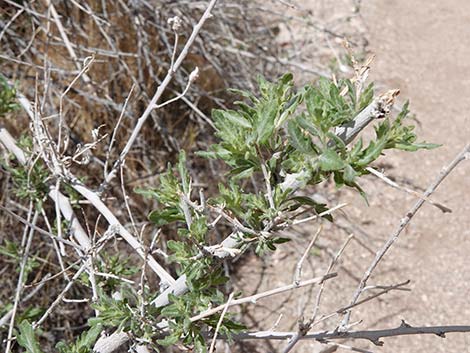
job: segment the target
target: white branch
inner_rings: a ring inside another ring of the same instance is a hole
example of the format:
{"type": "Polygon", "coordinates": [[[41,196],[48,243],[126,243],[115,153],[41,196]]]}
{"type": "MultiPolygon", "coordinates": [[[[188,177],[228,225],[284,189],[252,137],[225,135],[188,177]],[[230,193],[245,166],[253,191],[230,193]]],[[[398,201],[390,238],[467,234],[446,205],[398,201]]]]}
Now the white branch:
{"type": "Polygon", "coordinates": [[[143,259],[147,258],[147,262],[150,268],[159,276],[162,281],[172,285],[176,283],[172,276],[150,255],[146,255],[141,243],[124,227],[100,198],[97,193],[90,190],[77,179],[76,179],[71,182],[71,186],[84,197],[103,215],[110,225],[116,227],[119,233],[123,238],[143,259]]]}
{"type": "MultiPolygon", "coordinates": [[[[368,125],[373,121],[384,117],[389,113],[396,97],[399,93],[399,90],[391,90],[377,97],[350,122],[336,129],[335,133],[346,145],[352,142],[357,135],[368,125]]],[[[285,191],[290,189],[293,192],[306,185],[310,176],[309,172],[307,170],[303,170],[297,173],[287,174],[284,179],[284,181],[280,184],[281,190],[285,191]]],[[[332,139],[328,144],[328,146],[334,146],[336,142],[332,139]]]]}
{"type": "Polygon", "coordinates": [[[102,335],[98,340],[93,349],[93,352],[103,353],[108,352],[112,352],[118,349],[122,345],[126,343],[129,339],[128,334],[124,332],[116,332],[108,336],[102,335]]]}
{"type": "MultiPolygon", "coordinates": [[[[336,129],[335,133],[339,138],[343,140],[345,144],[349,144],[366,126],[370,124],[373,120],[383,118],[389,113],[397,95],[399,94],[399,90],[391,90],[376,98],[351,121],[343,126],[336,129]]],[[[334,145],[334,141],[330,141],[329,145],[334,145]]]]}
{"type": "MultiPolygon", "coordinates": [[[[55,186],[50,186],[48,195],[51,200],[55,202],[57,200],[61,212],[65,220],[70,223],[71,234],[75,239],[83,250],[86,251],[91,247],[91,243],[86,232],[81,225],[73,211],[72,207],[68,198],[64,195],[56,190],[55,186]]],[[[11,135],[4,127],[0,127],[0,141],[10,153],[14,154],[14,155],[20,164],[25,165],[27,161],[25,154],[16,144],[15,140],[11,135]]]]}

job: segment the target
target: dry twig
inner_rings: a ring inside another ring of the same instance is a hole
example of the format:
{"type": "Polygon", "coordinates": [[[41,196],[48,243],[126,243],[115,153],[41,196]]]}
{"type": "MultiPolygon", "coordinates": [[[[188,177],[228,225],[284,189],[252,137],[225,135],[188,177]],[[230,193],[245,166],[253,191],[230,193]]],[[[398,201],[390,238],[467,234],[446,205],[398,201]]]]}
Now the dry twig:
{"type": "MultiPolygon", "coordinates": [[[[411,209],[406,213],[405,217],[400,220],[400,223],[396,230],[392,233],[384,245],[378,250],[374,259],[364,274],[356,290],[353,295],[351,302],[351,305],[356,303],[363,292],[366,285],[371,275],[383,258],[387,252],[398,238],[401,233],[411,221],[414,216],[424,204],[426,199],[431,195],[450,173],[463,161],[468,157],[470,150],[470,144],[465,146],[463,150],[446,166],[441,171],[434,182],[428,187],[424,194],[424,197],[419,199],[411,209]]],[[[339,330],[346,330],[351,313],[349,310],[344,317],[339,330]]]]}

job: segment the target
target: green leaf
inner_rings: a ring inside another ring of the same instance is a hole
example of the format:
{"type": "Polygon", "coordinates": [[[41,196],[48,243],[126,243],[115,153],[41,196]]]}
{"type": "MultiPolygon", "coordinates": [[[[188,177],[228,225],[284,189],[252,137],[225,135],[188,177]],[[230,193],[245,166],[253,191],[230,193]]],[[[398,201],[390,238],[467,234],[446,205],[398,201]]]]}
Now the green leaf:
{"type": "Polygon", "coordinates": [[[179,154],[178,169],[178,170],[181,180],[183,191],[187,196],[190,192],[190,177],[188,171],[186,167],[186,155],[184,150],[181,150],[179,154]]]}
{"type": "Polygon", "coordinates": [[[96,325],[85,332],[81,334],[80,339],[79,337],[78,344],[79,348],[83,347],[84,348],[91,348],[91,347],[96,341],[98,337],[101,333],[103,329],[100,325],[96,325]]]}
{"type": "Polygon", "coordinates": [[[258,124],[256,130],[257,136],[256,140],[258,144],[262,145],[266,144],[268,140],[273,134],[275,126],[274,123],[276,116],[278,107],[274,104],[266,104],[258,113],[258,124]]]}
{"type": "Polygon", "coordinates": [[[173,240],[169,240],[167,243],[167,247],[174,252],[181,252],[185,250],[185,246],[184,243],[177,241],[173,240]]]}
{"type": "Polygon", "coordinates": [[[394,147],[401,150],[408,151],[416,151],[420,149],[432,149],[437,148],[443,146],[439,144],[427,143],[422,142],[422,143],[405,144],[397,143],[396,143],[394,147]]]}
{"type": "Polygon", "coordinates": [[[233,88],[229,88],[228,91],[229,92],[236,94],[237,94],[250,100],[251,101],[256,103],[258,100],[255,95],[251,93],[251,92],[233,88]]]}
{"type": "Polygon", "coordinates": [[[355,144],[351,150],[349,154],[351,159],[355,159],[359,154],[361,151],[363,146],[363,142],[362,138],[359,138],[357,142],[355,144]]]}
{"type": "Polygon", "coordinates": [[[42,353],[39,347],[39,344],[35,335],[31,324],[27,320],[23,320],[18,326],[19,334],[17,337],[17,341],[20,346],[26,349],[26,353],[42,353]]]}
{"type": "Polygon", "coordinates": [[[323,78],[322,77],[318,82],[316,86],[310,86],[305,97],[309,117],[316,126],[320,128],[322,132],[326,133],[329,129],[343,124],[351,120],[354,116],[355,108],[354,103],[348,103],[345,98],[340,95],[340,92],[334,81],[323,78]]]}
{"type": "Polygon", "coordinates": [[[180,309],[179,311],[177,305],[173,304],[172,304],[163,308],[161,312],[161,315],[168,318],[173,318],[181,316],[180,309]]]}
{"type": "Polygon", "coordinates": [[[167,336],[163,339],[161,339],[157,340],[157,343],[163,346],[169,346],[173,345],[178,342],[180,338],[180,334],[177,332],[167,336]]]}
{"type": "Polygon", "coordinates": [[[93,346],[101,332],[102,332],[103,328],[99,323],[98,325],[92,326],[88,331],[84,331],[76,341],[72,344],[68,345],[63,342],[59,342],[56,346],[56,349],[61,353],[86,353],[91,351],[91,347],[93,346]]]}
{"type": "Polygon", "coordinates": [[[194,343],[194,351],[197,353],[203,353],[207,352],[207,349],[206,342],[202,336],[200,335],[198,335],[195,340],[194,343]]]}
{"type": "Polygon", "coordinates": [[[225,318],[223,322],[223,326],[231,332],[235,332],[246,329],[246,327],[244,324],[233,321],[229,319],[225,318]]]}
{"type": "Polygon", "coordinates": [[[248,178],[252,176],[254,171],[254,167],[249,165],[245,165],[232,169],[228,174],[234,178],[234,180],[248,178]]]}
{"type": "Polygon", "coordinates": [[[281,77],[280,82],[284,85],[288,85],[292,83],[293,79],[293,74],[291,73],[286,73],[281,77]]]}
{"type": "Polygon", "coordinates": [[[290,198],[286,201],[295,201],[299,203],[301,205],[306,205],[310,206],[315,207],[319,204],[310,197],[306,196],[295,196],[290,198]]]}
{"type": "Polygon", "coordinates": [[[154,223],[159,227],[177,221],[183,221],[185,220],[184,216],[180,210],[173,208],[165,208],[167,209],[159,210],[155,210],[150,213],[148,217],[150,221],[154,223]]]}
{"type": "Polygon", "coordinates": [[[365,108],[372,102],[374,94],[374,83],[370,83],[363,91],[361,95],[358,110],[358,112],[362,111],[365,108]]]}
{"type": "Polygon", "coordinates": [[[7,79],[2,75],[0,75],[0,117],[2,117],[8,113],[13,111],[19,108],[19,104],[17,103],[16,92],[16,88],[9,85],[7,79]]]}
{"type": "Polygon", "coordinates": [[[365,149],[363,154],[360,159],[357,163],[357,165],[362,166],[366,166],[368,165],[379,157],[385,147],[386,141],[386,139],[382,139],[375,142],[373,141],[370,142],[368,147],[365,149]]]}
{"type": "Polygon", "coordinates": [[[265,243],[268,248],[272,251],[275,251],[276,249],[276,248],[272,242],[273,241],[268,241],[265,243]]]}
{"type": "Polygon", "coordinates": [[[190,227],[190,231],[192,236],[196,239],[197,242],[204,242],[208,229],[207,220],[205,217],[200,217],[194,219],[190,227]]]}
{"type": "Polygon", "coordinates": [[[322,136],[322,132],[317,128],[318,127],[304,116],[306,115],[301,115],[294,119],[298,122],[299,126],[306,130],[311,134],[318,137],[322,136]]]}
{"type": "Polygon", "coordinates": [[[157,194],[155,191],[155,190],[145,188],[135,187],[133,191],[137,194],[141,195],[146,198],[157,198],[157,194]]]}
{"type": "Polygon", "coordinates": [[[308,137],[305,136],[295,121],[289,121],[288,126],[288,134],[289,141],[293,147],[303,153],[308,154],[312,154],[314,151],[311,141],[308,137]]]}
{"type": "Polygon", "coordinates": [[[344,170],[344,180],[347,184],[351,184],[353,183],[355,179],[357,174],[355,170],[349,165],[346,165],[345,169],[344,170]]]}
{"type": "Polygon", "coordinates": [[[293,239],[282,237],[277,237],[272,240],[274,244],[282,244],[290,241],[293,239]]]}
{"type": "Polygon", "coordinates": [[[42,316],[42,314],[47,310],[43,308],[38,306],[28,306],[28,307],[24,309],[24,311],[18,314],[17,315],[17,321],[21,322],[24,320],[33,321],[42,316]]]}
{"type": "MultiPolygon", "coordinates": [[[[315,211],[318,214],[322,213],[328,210],[328,208],[325,204],[316,202],[316,201],[311,198],[307,196],[295,196],[290,198],[286,201],[294,201],[298,203],[300,205],[306,205],[312,207],[315,211]]],[[[333,218],[331,214],[328,214],[324,216],[328,221],[333,222],[333,218]]]]}
{"type": "Polygon", "coordinates": [[[326,149],[319,158],[319,165],[321,170],[324,171],[335,171],[344,168],[345,164],[345,163],[341,158],[334,150],[328,149],[326,149]]]}
{"type": "Polygon", "coordinates": [[[122,286],[121,293],[123,300],[117,300],[102,293],[99,297],[97,302],[92,304],[92,307],[100,312],[100,316],[91,318],[88,321],[88,325],[93,326],[100,324],[106,327],[111,327],[121,329],[129,329],[130,326],[134,318],[134,314],[128,303],[135,300],[132,292],[129,288],[123,287],[122,286]]]}
{"type": "Polygon", "coordinates": [[[213,113],[214,118],[216,116],[220,119],[225,119],[238,126],[251,129],[252,127],[251,123],[239,113],[237,111],[231,110],[214,110],[213,113]]]}
{"type": "Polygon", "coordinates": [[[345,151],[346,153],[346,145],[344,141],[339,137],[335,134],[331,132],[328,132],[327,134],[326,132],[326,136],[332,140],[330,141],[334,141],[339,150],[344,153],[345,151]]]}
{"type": "Polygon", "coordinates": [[[306,92],[302,91],[296,94],[286,105],[283,111],[276,120],[275,123],[275,127],[278,128],[283,125],[288,118],[295,112],[298,106],[302,101],[306,92]]]}

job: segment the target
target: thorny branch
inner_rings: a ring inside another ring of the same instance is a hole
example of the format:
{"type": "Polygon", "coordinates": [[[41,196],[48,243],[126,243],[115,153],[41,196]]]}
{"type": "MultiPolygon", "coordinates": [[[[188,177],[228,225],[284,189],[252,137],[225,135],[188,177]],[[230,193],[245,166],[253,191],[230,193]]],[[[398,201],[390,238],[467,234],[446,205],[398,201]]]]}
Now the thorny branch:
{"type": "MultiPolygon", "coordinates": [[[[319,340],[317,341],[340,339],[360,339],[367,340],[378,346],[382,346],[384,342],[380,340],[383,338],[410,335],[432,334],[444,338],[446,333],[463,333],[470,332],[470,326],[461,325],[463,326],[422,326],[412,327],[402,320],[402,324],[397,328],[377,330],[350,331],[346,332],[334,331],[331,332],[325,331],[307,334],[301,338],[302,340],[309,339],[319,340]]],[[[262,331],[258,332],[237,334],[231,337],[235,340],[259,339],[284,340],[293,336],[296,332],[283,332],[262,331]]]]}

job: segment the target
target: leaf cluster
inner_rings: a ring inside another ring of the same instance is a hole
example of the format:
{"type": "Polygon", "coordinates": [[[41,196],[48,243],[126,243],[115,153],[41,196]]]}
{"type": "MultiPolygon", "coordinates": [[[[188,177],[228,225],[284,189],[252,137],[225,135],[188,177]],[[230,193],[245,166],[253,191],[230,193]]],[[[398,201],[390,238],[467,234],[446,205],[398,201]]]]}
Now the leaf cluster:
{"type": "Polygon", "coordinates": [[[346,79],[337,82],[322,78],[315,84],[310,84],[293,93],[292,75],[287,74],[273,84],[260,80],[260,98],[248,92],[238,92],[248,99],[248,103],[238,102],[238,110],[216,110],[213,115],[220,142],[210,147],[209,152],[201,152],[204,156],[221,159],[231,167],[229,177],[246,178],[260,171],[263,163],[267,166],[274,181],[281,179],[282,175],[304,171],[307,176],[305,184],[317,184],[333,175],[338,187],[346,185],[360,189],[356,181],[356,177],[366,174],[365,168],[373,162],[387,149],[399,149],[409,151],[425,148],[435,148],[435,144],[417,143],[412,127],[403,124],[409,113],[407,103],[397,118],[386,117],[375,128],[376,136],[366,146],[361,138],[351,147],[345,145],[344,141],[335,135],[335,129],[351,121],[355,116],[372,102],[374,95],[374,88],[372,83],[358,95],[353,81],[346,79]]]}
{"type": "MultiPolygon", "coordinates": [[[[219,209],[232,219],[240,224],[238,232],[240,247],[254,245],[256,253],[262,254],[289,240],[275,235],[276,230],[302,214],[318,214],[328,210],[327,205],[319,203],[309,197],[296,194],[297,188],[283,188],[283,182],[291,175],[296,176],[298,185],[317,184],[329,179],[338,187],[351,186],[362,192],[357,181],[358,177],[367,173],[366,168],[388,149],[398,149],[408,151],[436,147],[435,145],[417,142],[412,126],[403,124],[409,113],[407,103],[397,118],[385,117],[374,127],[376,136],[366,143],[361,137],[350,147],[334,133],[337,128],[349,123],[374,100],[374,88],[372,83],[359,93],[352,80],[335,81],[324,79],[295,91],[291,73],[274,82],[259,79],[259,94],[235,90],[245,100],[234,103],[238,109],[214,110],[212,114],[219,142],[198,153],[202,157],[222,160],[230,167],[225,180],[219,184],[218,193],[207,200],[193,201],[192,183],[186,168],[186,157],[183,151],[175,168],[170,166],[160,177],[158,188],[137,191],[158,201],[159,207],[150,213],[149,218],[158,227],[173,225],[177,235],[175,239],[167,242],[171,260],[178,265],[178,274],[186,274],[189,292],[180,297],[170,296],[171,303],[159,313],[169,320],[171,333],[157,342],[162,345],[171,345],[179,341],[194,347],[195,351],[205,351],[204,336],[217,321],[217,315],[196,323],[191,322],[192,315],[224,301],[224,297],[218,288],[225,280],[218,267],[219,262],[203,250],[210,240],[210,233],[214,227],[213,216],[209,210],[219,209]],[[250,180],[263,180],[261,189],[250,187],[250,180]]],[[[227,335],[240,326],[227,318],[220,331],[227,335]]],[[[331,214],[326,219],[333,221],[331,214]]]]}
{"type": "Polygon", "coordinates": [[[108,253],[104,253],[100,256],[102,257],[102,261],[97,262],[97,269],[102,273],[106,273],[114,275],[118,277],[116,278],[111,277],[107,277],[101,281],[100,286],[107,292],[112,292],[118,289],[120,285],[121,281],[118,279],[120,277],[126,278],[134,275],[139,272],[140,268],[137,266],[131,264],[128,258],[124,258],[118,254],[116,255],[109,255],[108,253]]]}
{"type": "Polygon", "coordinates": [[[17,110],[19,106],[16,100],[16,89],[8,84],[8,82],[4,76],[0,74],[0,117],[4,116],[8,113],[17,110]]]}
{"type": "Polygon", "coordinates": [[[47,194],[48,190],[46,180],[51,176],[48,170],[41,161],[37,161],[34,165],[30,167],[21,165],[11,166],[7,163],[3,163],[3,167],[10,173],[13,183],[13,191],[19,198],[32,200],[39,205],[47,194]]]}

